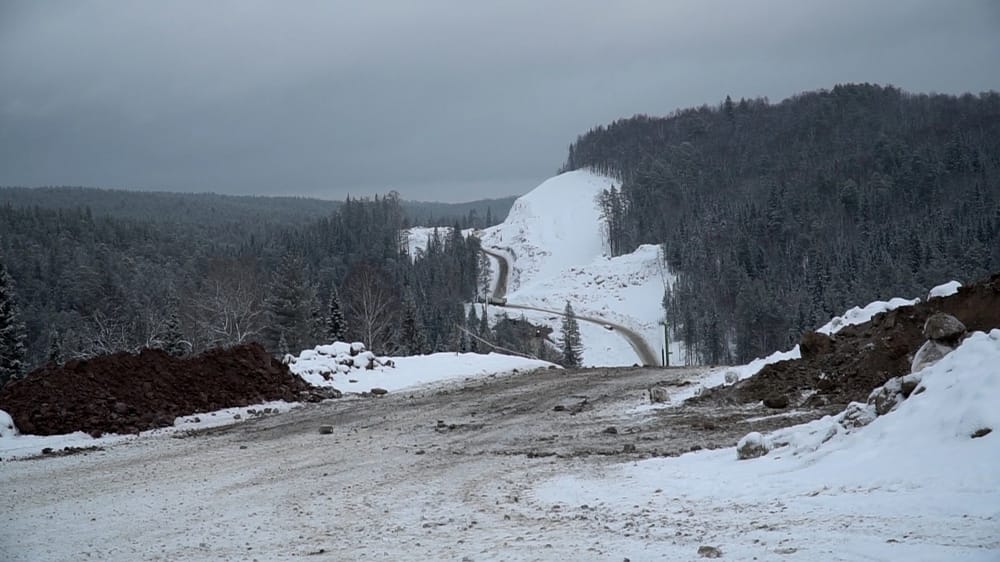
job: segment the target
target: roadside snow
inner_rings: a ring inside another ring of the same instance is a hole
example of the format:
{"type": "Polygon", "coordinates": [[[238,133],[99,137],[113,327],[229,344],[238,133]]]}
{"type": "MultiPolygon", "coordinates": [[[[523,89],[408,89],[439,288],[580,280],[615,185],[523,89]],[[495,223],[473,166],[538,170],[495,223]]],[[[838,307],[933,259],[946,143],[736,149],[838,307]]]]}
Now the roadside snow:
{"type": "Polygon", "coordinates": [[[654,536],[678,530],[677,551],[658,551],[656,555],[690,557],[700,543],[718,546],[727,559],[773,559],[776,554],[793,554],[803,559],[842,560],[997,560],[1000,554],[1000,409],[995,408],[995,397],[1000,391],[1000,330],[972,335],[954,352],[923,372],[924,392],[912,395],[896,410],[848,433],[832,416],[765,436],[766,443],[786,443],[759,459],[738,461],[734,448],[685,454],[679,458],[647,460],[593,474],[558,476],[536,487],[533,496],[537,502],[567,514],[586,506],[633,519],[634,530],[654,536]],[[988,428],[995,431],[974,439],[974,432],[988,428]]]}
{"type": "Polygon", "coordinates": [[[343,392],[370,392],[374,387],[392,391],[427,384],[470,377],[554,367],[552,363],[543,361],[495,353],[484,354],[448,352],[408,357],[377,357],[364,349],[363,343],[349,344],[338,342],[331,345],[323,345],[303,352],[297,357],[291,357],[289,365],[291,371],[313,386],[332,386],[343,392]]]}

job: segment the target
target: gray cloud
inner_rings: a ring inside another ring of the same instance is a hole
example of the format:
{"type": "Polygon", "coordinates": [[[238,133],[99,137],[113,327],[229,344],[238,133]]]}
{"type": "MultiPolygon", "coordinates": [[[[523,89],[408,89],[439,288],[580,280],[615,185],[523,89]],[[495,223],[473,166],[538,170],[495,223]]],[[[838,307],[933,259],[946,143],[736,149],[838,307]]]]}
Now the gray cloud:
{"type": "Polygon", "coordinates": [[[825,2],[782,0],[765,3],[732,1],[548,1],[389,0],[365,2],[117,2],[89,0],[72,2],[3,2],[0,13],[0,185],[83,185],[232,193],[299,194],[334,198],[396,189],[409,199],[459,200],[527,191],[557,169],[571,140],[592,126],[637,113],[663,114],[682,107],[719,102],[725,95],[779,99],[802,91],[857,81],[893,84],[912,91],[977,92],[1000,87],[995,61],[1000,60],[1000,8],[991,0],[957,2],[922,0],[825,2]]]}

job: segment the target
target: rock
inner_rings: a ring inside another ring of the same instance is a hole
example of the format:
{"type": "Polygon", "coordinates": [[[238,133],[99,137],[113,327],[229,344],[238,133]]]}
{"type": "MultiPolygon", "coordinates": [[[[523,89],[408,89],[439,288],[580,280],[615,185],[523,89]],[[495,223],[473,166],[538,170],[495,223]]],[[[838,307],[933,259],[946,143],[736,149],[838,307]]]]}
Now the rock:
{"type": "Polygon", "coordinates": [[[926,320],[923,330],[923,334],[927,339],[951,344],[955,344],[966,331],[966,326],[959,320],[953,316],[945,313],[935,313],[926,320]]]}
{"type": "Polygon", "coordinates": [[[670,398],[669,393],[667,388],[662,386],[653,386],[648,389],[650,399],[651,403],[670,403],[670,398]]]}
{"type": "Polygon", "coordinates": [[[876,415],[880,416],[888,413],[904,400],[902,392],[902,377],[895,377],[888,380],[884,385],[873,390],[869,396],[867,403],[874,406],[876,415]]]}
{"type": "Polygon", "coordinates": [[[615,426],[611,426],[606,428],[602,431],[602,433],[607,434],[614,435],[618,434],[618,430],[615,426]]]}
{"type": "Polygon", "coordinates": [[[716,559],[722,557],[722,552],[719,548],[712,546],[707,545],[699,546],[697,553],[702,558],[707,558],[716,559]]]}
{"type": "Polygon", "coordinates": [[[828,335],[813,331],[804,333],[800,342],[800,351],[803,359],[811,359],[827,353],[833,350],[833,339],[828,335]]]}
{"type": "Polygon", "coordinates": [[[922,379],[922,375],[918,373],[912,373],[901,378],[901,393],[904,399],[909,397],[918,386],[922,379]]]}
{"type": "Polygon", "coordinates": [[[877,416],[874,406],[857,402],[851,402],[848,406],[838,417],[838,422],[843,427],[847,429],[854,429],[866,426],[872,422],[877,416]]]}
{"type": "Polygon", "coordinates": [[[980,438],[986,436],[992,432],[992,428],[980,428],[971,434],[971,438],[980,438]]]}
{"type": "Polygon", "coordinates": [[[737,456],[738,460],[743,460],[757,458],[766,455],[768,450],[763,437],[759,432],[751,432],[742,438],[737,445],[737,456]]]}
{"type": "Polygon", "coordinates": [[[379,387],[375,387],[370,390],[371,394],[375,395],[376,396],[382,396],[387,394],[388,392],[387,390],[379,387]]]}
{"type": "Polygon", "coordinates": [[[565,411],[566,409],[565,405],[562,405],[560,404],[553,407],[553,411],[562,412],[560,411],[565,411]]]}
{"type": "Polygon", "coordinates": [[[319,432],[321,435],[325,435],[332,434],[333,432],[333,425],[325,424],[327,425],[323,425],[319,426],[319,432]]]}
{"type": "Polygon", "coordinates": [[[725,383],[730,385],[734,384],[739,381],[739,376],[737,372],[730,370],[725,373],[724,376],[725,383]]]}
{"type": "Polygon", "coordinates": [[[911,373],[916,373],[928,366],[932,365],[955,349],[938,341],[928,340],[918,350],[914,356],[910,369],[911,373]]]}
{"type": "Polygon", "coordinates": [[[636,445],[631,443],[628,443],[623,445],[622,453],[636,453],[637,449],[636,445]]]}
{"type": "Polygon", "coordinates": [[[765,407],[773,409],[782,409],[788,407],[789,403],[788,397],[784,395],[773,395],[775,396],[770,396],[764,399],[763,403],[765,407]]]}

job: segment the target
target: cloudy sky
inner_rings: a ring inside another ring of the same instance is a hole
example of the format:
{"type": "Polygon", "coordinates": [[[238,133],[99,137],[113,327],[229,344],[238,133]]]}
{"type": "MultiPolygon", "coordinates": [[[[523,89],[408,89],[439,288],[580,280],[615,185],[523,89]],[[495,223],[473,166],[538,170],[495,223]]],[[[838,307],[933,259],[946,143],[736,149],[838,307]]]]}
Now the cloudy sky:
{"type": "Polygon", "coordinates": [[[896,85],[910,91],[959,93],[1000,89],[1000,3],[995,0],[775,1],[711,0],[403,0],[262,2],[253,0],[144,2],[0,0],[0,185],[70,185],[244,194],[287,194],[333,198],[398,190],[407,199],[456,201],[526,192],[559,168],[571,140],[593,126],[638,113],[665,114],[675,109],[739,97],[768,96],[773,102],[802,91],[861,81],[896,85]]]}

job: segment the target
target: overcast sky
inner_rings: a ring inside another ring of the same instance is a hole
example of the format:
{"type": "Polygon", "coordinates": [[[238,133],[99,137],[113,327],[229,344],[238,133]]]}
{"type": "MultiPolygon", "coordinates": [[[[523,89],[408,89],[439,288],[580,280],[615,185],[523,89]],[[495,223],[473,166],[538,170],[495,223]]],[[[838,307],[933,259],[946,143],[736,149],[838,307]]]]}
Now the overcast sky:
{"type": "Polygon", "coordinates": [[[638,113],[658,114],[733,97],[767,96],[774,102],[799,92],[862,81],[896,85],[908,91],[958,93],[1000,90],[1000,0],[677,1],[542,0],[194,1],[0,1],[0,185],[68,185],[244,194],[286,194],[332,198],[397,190],[407,199],[454,201],[523,193],[554,173],[564,160],[569,142],[593,126],[638,113]]]}

